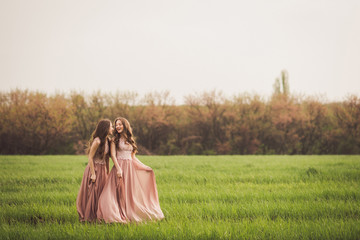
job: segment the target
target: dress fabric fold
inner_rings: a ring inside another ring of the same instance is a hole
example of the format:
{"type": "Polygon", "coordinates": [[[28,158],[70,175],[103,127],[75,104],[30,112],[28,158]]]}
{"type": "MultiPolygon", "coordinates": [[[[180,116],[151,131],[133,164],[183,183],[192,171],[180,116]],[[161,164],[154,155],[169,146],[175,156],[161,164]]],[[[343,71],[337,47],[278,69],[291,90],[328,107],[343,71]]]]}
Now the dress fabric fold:
{"type": "Polygon", "coordinates": [[[91,177],[91,173],[89,164],[86,166],[80,187],[76,201],[77,210],[79,217],[80,222],[87,221],[92,222],[97,220],[98,201],[105,185],[107,180],[107,174],[106,167],[108,163],[109,159],[108,153],[109,149],[108,143],[106,140],[105,147],[105,154],[99,155],[97,151],[93,159],[94,168],[96,177],[96,181],[92,183],[91,177]]]}
{"type": "Polygon", "coordinates": [[[151,168],[141,163],[136,157],[132,158],[132,146],[124,140],[120,139],[116,154],[117,160],[122,171],[122,178],[117,177],[117,170],[115,166],[112,168],[99,200],[99,203],[97,211],[97,216],[99,220],[103,220],[108,223],[115,222],[125,223],[134,221],[139,222],[146,220],[159,220],[164,218],[164,215],[160,207],[154,171],[151,168]]]}

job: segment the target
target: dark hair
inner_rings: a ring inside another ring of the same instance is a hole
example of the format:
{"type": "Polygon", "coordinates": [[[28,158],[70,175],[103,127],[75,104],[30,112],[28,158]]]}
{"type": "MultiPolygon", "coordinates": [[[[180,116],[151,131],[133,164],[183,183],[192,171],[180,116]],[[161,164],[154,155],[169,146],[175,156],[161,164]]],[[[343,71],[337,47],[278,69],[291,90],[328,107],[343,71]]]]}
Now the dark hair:
{"type": "Polygon", "coordinates": [[[97,124],[96,128],[92,134],[88,142],[87,149],[87,153],[89,153],[90,149],[91,146],[95,138],[99,138],[101,142],[96,153],[97,154],[103,157],[104,157],[105,148],[105,144],[108,139],[107,140],[108,133],[109,135],[109,130],[111,123],[112,122],[108,119],[101,119],[97,124]]]}
{"type": "Polygon", "coordinates": [[[114,127],[116,127],[116,123],[117,121],[121,121],[123,126],[123,131],[120,133],[117,132],[115,128],[114,131],[114,140],[116,148],[118,148],[119,144],[119,141],[122,135],[125,138],[128,143],[132,145],[133,149],[132,151],[136,153],[138,148],[133,136],[132,129],[128,120],[122,117],[119,117],[114,120],[114,127]]]}

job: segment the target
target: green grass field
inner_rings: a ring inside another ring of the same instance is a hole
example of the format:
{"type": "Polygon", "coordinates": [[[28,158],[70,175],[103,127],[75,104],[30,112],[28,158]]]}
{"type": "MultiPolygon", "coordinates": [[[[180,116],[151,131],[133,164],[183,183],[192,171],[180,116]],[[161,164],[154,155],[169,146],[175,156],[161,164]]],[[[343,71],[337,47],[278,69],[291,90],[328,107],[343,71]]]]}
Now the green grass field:
{"type": "Polygon", "coordinates": [[[163,221],[124,225],[118,224],[91,224],[79,222],[75,203],[83,172],[87,163],[87,156],[0,156],[0,185],[1,189],[0,232],[0,239],[171,239],[360,239],[360,156],[139,156],[140,160],[154,169],[156,176],[160,202],[165,217],[163,221]]]}

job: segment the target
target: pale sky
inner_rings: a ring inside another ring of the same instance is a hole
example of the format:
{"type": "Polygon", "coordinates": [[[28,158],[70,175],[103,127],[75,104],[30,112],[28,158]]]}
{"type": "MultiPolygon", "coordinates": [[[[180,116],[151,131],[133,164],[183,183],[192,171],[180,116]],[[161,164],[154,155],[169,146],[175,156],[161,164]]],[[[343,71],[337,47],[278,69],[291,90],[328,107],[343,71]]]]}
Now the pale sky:
{"type": "Polygon", "coordinates": [[[216,89],[229,96],[245,92],[269,96],[273,90],[273,84],[283,68],[289,72],[290,92],[308,95],[325,95],[328,100],[343,100],[347,94],[360,94],[360,0],[354,0],[185,0],[129,0],[125,1],[87,0],[0,0],[0,91],[8,91],[15,88],[44,91],[51,94],[73,90],[91,93],[98,90],[104,92],[117,91],[137,91],[140,95],[153,91],[169,90],[179,104],[185,95],[216,89]]]}

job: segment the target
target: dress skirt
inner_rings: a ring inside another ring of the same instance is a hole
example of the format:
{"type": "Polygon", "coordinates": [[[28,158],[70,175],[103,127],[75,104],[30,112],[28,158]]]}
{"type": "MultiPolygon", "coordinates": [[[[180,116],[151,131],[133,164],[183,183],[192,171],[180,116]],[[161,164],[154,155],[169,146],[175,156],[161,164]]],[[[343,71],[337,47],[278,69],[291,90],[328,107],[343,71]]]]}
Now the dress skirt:
{"type": "Polygon", "coordinates": [[[94,163],[94,168],[96,176],[96,181],[92,183],[91,176],[90,166],[88,164],[85,169],[84,173],[79,192],[77,198],[76,203],[77,209],[79,216],[79,221],[87,221],[91,222],[96,220],[97,218],[98,201],[105,185],[107,178],[106,168],[106,164],[100,164],[94,163]]]}
{"type": "Polygon", "coordinates": [[[140,222],[146,220],[159,220],[164,218],[164,215],[160,207],[155,179],[155,175],[152,169],[144,165],[135,157],[135,159],[118,159],[118,162],[123,174],[122,178],[117,177],[117,170],[114,166],[110,172],[108,180],[100,197],[97,215],[99,220],[103,220],[106,222],[118,222],[125,223],[131,221],[140,222]]]}

